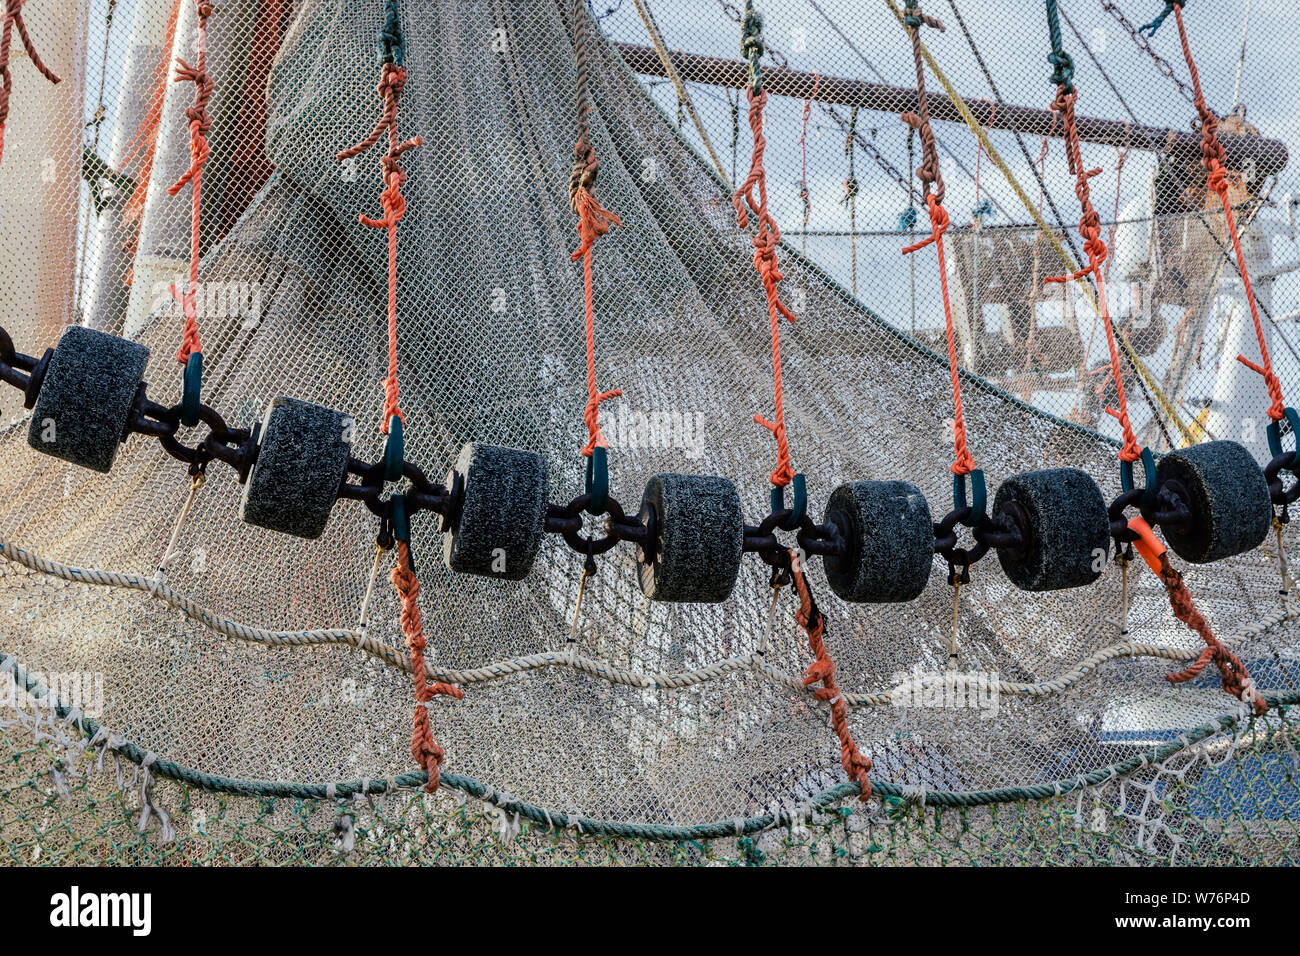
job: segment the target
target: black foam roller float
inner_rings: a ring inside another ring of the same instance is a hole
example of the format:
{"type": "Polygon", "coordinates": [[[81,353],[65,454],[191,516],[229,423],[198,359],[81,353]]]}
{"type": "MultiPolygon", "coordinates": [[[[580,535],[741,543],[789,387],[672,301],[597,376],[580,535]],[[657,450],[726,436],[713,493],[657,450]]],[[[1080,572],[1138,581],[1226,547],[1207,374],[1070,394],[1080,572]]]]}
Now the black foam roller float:
{"type": "Polygon", "coordinates": [[[659,474],[649,480],[642,499],[641,516],[653,519],[654,537],[649,556],[643,548],[638,557],[638,576],[643,593],[653,601],[713,603],[725,600],[734,587],[743,556],[744,524],[740,498],[732,482],[722,477],[673,474],[659,474]]]}
{"type": "Polygon", "coordinates": [[[531,569],[543,538],[548,500],[548,475],[545,461],[538,453],[471,442],[464,446],[448,480],[449,489],[458,480],[464,490],[458,516],[443,537],[443,553],[446,564],[454,571],[508,580],[521,580],[531,569]]]}
{"type": "Polygon", "coordinates": [[[835,528],[847,547],[843,556],[831,555],[824,560],[827,579],[833,591],[842,599],[853,602],[891,603],[909,601],[920,595],[926,586],[932,568],[935,536],[928,502],[918,487],[908,482],[896,481],[860,481],[843,484],[836,488],[828,501],[823,522],[835,528]]]}
{"type": "Polygon", "coordinates": [[[249,524],[307,539],[319,538],[325,528],[347,468],[353,425],[352,417],[325,407],[295,399],[282,397],[273,400],[264,417],[259,435],[257,457],[246,484],[241,501],[241,517],[249,524]]]}
{"type": "Polygon", "coordinates": [[[145,346],[82,326],[67,326],[49,362],[32,411],[28,439],[30,447],[78,465],[104,473],[109,472],[124,436],[129,415],[150,354],[145,346]]]}
{"type": "Polygon", "coordinates": [[[1073,468],[1055,468],[1025,473],[1005,480],[994,498],[993,512],[1006,511],[1012,515],[1024,538],[1022,546],[997,549],[999,560],[1004,571],[1013,584],[1025,591],[1052,591],[1087,585],[1099,579],[1109,555],[1110,529],[1107,507],[1099,488],[1086,472],[1073,468]]]}
{"type": "Polygon", "coordinates": [[[1192,563],[1206,563],[1250,551],[1263,541],[1271,526],[1273,512],[1267,481],[1258,463],[1247,449],[1232,440],[1218,440],[1167,453],[1157,464],[1157,476],[1162,485],[1168,484],[1190,509],[1192,520],[1185,526],[1163,525],[1162,530],[1168,543],[1181,558],[1192,563]]]}

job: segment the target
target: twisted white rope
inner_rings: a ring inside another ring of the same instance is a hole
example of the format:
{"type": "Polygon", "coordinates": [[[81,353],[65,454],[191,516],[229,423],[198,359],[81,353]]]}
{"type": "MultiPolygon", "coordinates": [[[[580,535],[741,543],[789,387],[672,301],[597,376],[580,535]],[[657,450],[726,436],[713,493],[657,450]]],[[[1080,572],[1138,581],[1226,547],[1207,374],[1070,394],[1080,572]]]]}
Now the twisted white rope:
{"type": "MultiPolygon", "coordinates": [[[[158,580],[137,575],[70,567],[0,540],[0,556],[32,570],[75,583],[139,591],[157,599],[217,633],[235,639],[274,647],[296,647],[333,644],[349,645],[409,674],[413,668],[409,660],[391,647],[358,630],[334,629],[279,631],[253,627],[222,618],[184,594],[171,589],[158,580]]],[[[581,656],[572,646],[564,650],[541,652],[465,669],[440,669],[426,663],[429,678],[457,685],[480,683],[556,666],[565,667],[610,683],[645,689],[675,689],[718,680],[729,674],[751,671],[795,692],[810,694],[801,677],[772,666],[761,651],[727,657],[689,671],[647,673],[628,670],[606,660],[581,656]]],[[[998,694],[1027,697],[1042,697],[1062,692],[1109,662],[1121,658],[1149,658],[1179,661],[1196,659],[1198,651],[1127,641],[1101,649],[1051,680],[1031,683],[988,681],[977,675],[947,673],[910,681],[883,692],[844,692],[843,698],[850,707],[890,706],[928,686],[983,688],[998,694]]],[[[1282,608],[1236,630],[1222,642],[1229,645],[1266,632],[1298,616],[1296,612],[1282,608]]]]}

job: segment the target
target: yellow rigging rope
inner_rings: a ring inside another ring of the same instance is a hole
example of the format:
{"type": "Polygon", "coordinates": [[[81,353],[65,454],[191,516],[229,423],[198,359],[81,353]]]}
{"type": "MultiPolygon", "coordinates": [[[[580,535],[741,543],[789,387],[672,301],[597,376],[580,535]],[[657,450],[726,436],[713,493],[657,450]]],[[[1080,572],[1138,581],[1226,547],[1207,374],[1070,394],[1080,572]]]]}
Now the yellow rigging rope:
{"type": "MultiPolygon", "coordinates": [[[[977,138],[989,159],[1003,176],[1054,250],[1069,273],[1076,272],[1077,265],[1057,235],[1043,217],[993,145],[971,110],[940,68],[923,42],[920,48],[925,61],[966,124],[977,138]]],[[[1195,444],[1196,438],[1184,423],[1176,407],[1164,393],[1125,337],[1120,336],[1119,344],[1162,410],[1177,428],[1186,444],[1195,444]]],[[[1092,289],[1082,277],[1076,280],[1095,312],[1100,306],[1092,289]]],[[[906,33],[903,14],[894,0],[884,0],[906,33]]]]}

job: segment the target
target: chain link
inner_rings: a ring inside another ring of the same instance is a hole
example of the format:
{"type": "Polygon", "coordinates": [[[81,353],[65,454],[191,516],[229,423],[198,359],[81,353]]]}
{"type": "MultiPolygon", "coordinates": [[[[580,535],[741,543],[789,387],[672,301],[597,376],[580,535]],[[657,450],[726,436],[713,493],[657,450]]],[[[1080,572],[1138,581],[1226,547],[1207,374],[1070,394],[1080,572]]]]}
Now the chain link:
{"type": "Polygon", "coordinates": [[[1194,96],[1189,88],[1176,74],[1172,66],[1153,49],[1149,42],[1125,16],[1115,3],[1110,0],[1102,0],[1102,7],[1108,13],[1127,31],[1135,44],[1149,55],[1159,72],[1174,83],[1183,97],[1190,103],[1194,103],[1194,96]]]}

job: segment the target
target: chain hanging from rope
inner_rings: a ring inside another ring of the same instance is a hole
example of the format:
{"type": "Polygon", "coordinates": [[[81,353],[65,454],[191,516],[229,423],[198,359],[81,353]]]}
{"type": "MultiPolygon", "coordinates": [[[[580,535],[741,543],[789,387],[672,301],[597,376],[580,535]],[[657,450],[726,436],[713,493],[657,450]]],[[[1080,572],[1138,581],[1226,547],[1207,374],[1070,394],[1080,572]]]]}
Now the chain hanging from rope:
{"type": "Polygon", "coordinates": [[[582,456],[591,457],[596,447],[606,447],[606,441],[599,426],[599,405],[605,401],[622,395],[621,389],[599,392],[596,384],[594,314],[592,274],[592,248],[596,239],[622,224],[618,216],[600,206],[591,192],[599,172],[599,160],[590,141],[590,106],[587,89],[588,76],[586,6],[583,0],[574,0],[573,8],[576,79],[577,125],[578,131],[569,183],[571,207],[578,217],[579,247],[571,254],[571,260],[583,262],[587,377],[588,397],[583,417],[590,438],[582,450],[582,456]]]}
{"type": "Polygon", "coordinates": [[[187,184],[191,186],[192,200],[189,272],[187,289],[181,294],[173,285],[170,289],[171,295],[181,304],[184,317],[182,341],[175,357],[181,365],[187,364],[191,355],[202,353],[197,313],[198,279],[201,232],[201,190],[203,169],[210,152],[207,136],[213,125],[208,109],[215,83],[206,71],[207,54],[208,20],[213,12],[213,5],[205,0],[197,0],[196,57],[193,66],[177,56],[175,82],[193,82],[195,89],[194,103],[184,112],[189,122],[191,164],[166,193],[174,198],[187,184]]]}
{"type": "Polygon", "coordinates": [[[367,227],[386,230],[388,243],[388,371],[383,383],[385,400],[380,432],[388,435],[392,418],[404,421],[399,399],[397,347],[397,228],[405,213],[406,202],[400,190],[407,177],[399,161],[406,151],[422,145],[422,139],[417,136],[403,141],[399,139],[397,128],[398,107],[407,76],[404,66],[404,46],[396,0],[386,0],[384,24],[378,32],[377,51],[382,68],[377,90],[383,104],[381,116],[371,133],[359,143],[336,154],[336,160],[342,162],[352,159],[369,149],[387,135],[388,149],[380,159],[384,189],[381,194],[382,219],[359,214],[358,221],[367,227]]]}
{"type": "Polygon", "coordinates": [[[4,0],[5,6],[2,31],[0,35],[0,162],[3,158],[5,131],[13,85],[10,69],[12,34],[16,30],[24,49],[34,67],[52,84],[58,84],[62,80],[43,63],[29,35],[22,14],[22,7],[28,0],[4,0]]]}
{"type": "Polygon", "coordinates": [[[905,256],[933,243],[936,248],[945,318],[950,372],[954,403],[954,461],[950,468],[952,473],[959,476],[968,475],[974,467],[974,461],[967,444],[955,335],[947,279],[943,237],[949,225],[949,216],[943,205],[945,188],[937,152],[937,144],[930,122],[923,63],[918,29],[923,25],[942,31],[944,27],[939,20],[920,11],[918,0],[906,0],[904,24],[911,39],[917,82],[917,113],[906,112],[900,118],[920,136],[922,150],[922,162],[915,172],[922,185],[922,198],[927,206],[931,227],[931,236],[902,249],[905,256]]]}
{"type": "Polygon", "coordinates": [[[1194,100],[1193,94],[1177,76],[1171,65],[1152,48],[1145,33],[1147,26],[1137,27],[1128,20],[1113,0],[1102,0],[1101,6],[1128,34],[1136,46],[1148,55],[1159,72],[1175,84],[1180,94],[1191,104],[1194,100]]]}
{"type": "Polygon", "coordinates": [[[1112,376],[1115,383],[1118,409],[1108,406],[1105,411],[1118,421],[1124,439],[1118,457],[1123,462],[1137,462],[1143,454],[1130,422],[1118,347],[1109,312],[1102,266],[1108,255],[1107,245],[1101,237],[1100,218],[1091,200],[1089,180],[1102,172],[1100,168],[1084,169],[1075,114],[1076,91],[1073,84],[1073,61],[1064,49],[1056,0],[1045,0],[1052,49],[1047,58],[1054,68],[1050,81],[1057,87],[1057,95],[1050,108],[1061,116],[1069,172],[1077,178],[1075,190],[1081,209],[1079,230],[1089,264],[1070,275],[1046,277],[1046,283],[1069,283],[1091,274],[1097,289],[1097,306],[1107,338],[1112,376]]]}
{"type": "Polygon", "coordinates": [[[1183,53],[1189,72],[1194,94],[1194,105],[1199,115],[1202,136],[1201,164],[1207,174],[1207,188],[1217,193],[1223,208],[1227,230],[1231,239],[1260,350],[1262,364],[1257,364],[1242,355],[1237,356],[1238,361],[1263,377],[1271,401],[1267,413],[1272,422],[1280,422],[1285,416],[1285,404],[1280,381],[1273,368],[1254,292],[1250,281],[1230,199],[1226,152],[1217,134],[1218,119],[1206,103],[1184,23],[1182,2],[1169,2],[1157,18],[1142,28],[1152,37],[1167,16],[1172,12],[1178,28],[1183,53]]]}
{"type": "Polygon", "coordinates": [[[777,466],[769,475],[773,487],[784,488],[794,477],[784,420],[782,371],[779,322],[781,315],[792,323],[797,318],[780,300],[777,286],[783,278],[776,255],[781,233],[769,212],[763,159],[766,143],[763,131],[763,116],[767,95],[763,87],[760,61],[765,49],[762,34],[762,22],[751,1],[746,3],[743,26],[742,51],[749,64],[748,115],[753,138],[753,149],[749,176],[732,197],[741,229],[748,228],[750,211],[757,216],[756,231],[751,243],[755,246],[754,264],[762,279],[768,307],[774,374],[774,420],[770,421],[756,413],[753,420],[773,433],[777,446],[777,466]]]}

